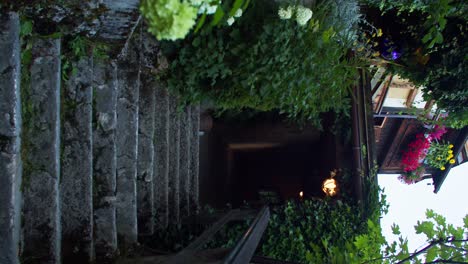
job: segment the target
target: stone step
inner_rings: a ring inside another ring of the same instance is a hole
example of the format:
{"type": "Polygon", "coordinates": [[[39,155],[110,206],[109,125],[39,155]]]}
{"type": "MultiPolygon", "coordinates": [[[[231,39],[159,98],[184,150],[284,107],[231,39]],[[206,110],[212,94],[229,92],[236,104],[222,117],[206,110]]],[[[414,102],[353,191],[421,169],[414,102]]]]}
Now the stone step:
{"type": "Polygon", "coordinates": [[[168,192],[168,197],[169,218],[172,224],[178,224],[180,220],[180,121],[180,113],[178,113],[178,102],[175,96],[170,95],[169,98],[169,159],[168,192]]]}
{"type": "Polygon", "coordinates": [[[169,164],[169,97],[165,88],[159,85],[156,87],[155,102],[155,122],[154,145],[155,150],[154,163],[154,186],[155,212],[157,219],[157,228],[163,229],[168,226],[169,216],[168,204],[169,204],[168,188],[169,164]]]}
{"type": "Polygon", "coordinates": [[[92,58],[81,60],[73,65],[77,70],[76,74],[71,76],[67,83],[63,83],[62,110],[62,142],[61,179],[60,184],[62,232],[62,255],[64,263],[75,262],[88,263],[93,260],[94,253],[93,240],[93,154],[92,147],[93,143],[92,136],[92,81],[93,77],[92,68],[92,58]]]}
{"type": "Polygon", "coordinates": [[[154,176],[154,166],[155,150],[154,146],[155,126],[155,98],[157,83],[153,74],[154,64],[159,48],[159,44],[154,37],[150,36],[142,26],[139,33],[141,41],[140,48],[140,87],[139,110],[138,156],[137,171],[137,202],[138,224],[138,235],[152,235],[154,231],[155,217],[154,176]]]}
{"type": "Polygon", "coordinates": [[[60,169],[60,80],[61,77],[60,39],[50,39],[36,38],[32,48],[32,60],[30,84],[23,89],[23,123],[24,127],[23,140],[24,161],[23,174],[24,203],[23,212],[24,219],[23,228],[24,244],[23,259],[32,259],[38,263],[61,263],[61,239],[59,193],[60,169]]]}
{"type": "Polygon", "coordinates": [[[189,195],[190,190],[191,166],[191,159],[190,157],[191,153],[190,146],[191,148],[190,140],[192,132],[191,121],[191,107],[186,107],[182,113],[180,113],[180,165],[179,169],[180,187],[180,213],[182,218],[190,216],[190,200],[189,195]]]}
{"type": "Polygon", "coordinates": [[[139,106],[138,146],[137,181],[137,190],[138,234],[149,235],[153,234],[154,228],[154,191],[153,187],[154,153],[155,114],[155,85],[153,79],[148,75],[141,75],[139,106]]]}
{"type": "Polygon", "coordinates": [[[126,247],[137,243],[137,195],[136,191],[137,165],[138,135],[138,111],[140,71],[139,66],[139,57],[133,45],[129,45],[128,49],[125,57],[118,61],[118,87],[117,110],[117,186],[116,195],[117,193],[116,215],[117,231],[119,242],[119,246],[126,247]]]}
{"type": "Polygon", "coordinates": [[[200,105],[191,106],[190,117],[191,130],[190,141],[190,177],[189,194],[190,214],[197,214],[199,210],[199,141],[200,119],[200,105]]]}
{"type": "Polygon", "coordinates": [[[93,22],[94,26],[92,31],[95,32],[95,37],[105,39],[108,41],[120,41],[126,39],[131,33],[138,21],[139,15],[139,0],[92,0],[91,2],[95,5],[101,8],[100,16],[93,22]]]}
{"type": "Polygon", "coordinates": [[[15,264],[20,263],[18,257],[21,228],[20,218],[21,212],[20,206],[21,202],[20,190],[22,173],[21,172],[21,158],[20,152],[21,142],[20,138],[21,130],[21,112],[20,89],[20,45],[19,36],[20,28],[19,17],[17,13],[4,13],[0,12],[0,50],[2,54],[0,57],[0,173],[0,241],[0,263],[4,263],[15,264]]]}
{"type": "Polygon", "coordinates": [[[116,199],[115,195],[116,189],[116,136],[117,116],[116,112],[117,98],[117,72],[115,63],[105,62],[94,62],[93,73],[94,71],[93,84],[93,183],[94,229],[94,239],[96,259],[99,263],[105,263],[112,259],[116,256],[117,252],[116,203],[116,199]]]}

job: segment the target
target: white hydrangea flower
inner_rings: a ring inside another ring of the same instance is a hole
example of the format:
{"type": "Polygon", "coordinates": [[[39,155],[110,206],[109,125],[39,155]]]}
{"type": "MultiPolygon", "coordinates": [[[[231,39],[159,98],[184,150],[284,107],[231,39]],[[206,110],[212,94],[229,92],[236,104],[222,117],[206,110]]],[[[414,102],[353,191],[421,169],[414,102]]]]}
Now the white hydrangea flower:
{"type": "Polygon", "coordinates": [[[210,6],[206,9],[206,13],[209,14],[214,14],[216,12],[217,8],[217,7],[216,5],[212,5],[210,6]]]}
{"type": "Polygon", "coordinates": [[[213,2],[209,0],[192,0],[192,5],[196,6],[196,3],[200,3],[199,4],[198,14],[213,14],[216,12],[219,2],[220,1],[213,2]]]}
{"type": "Polygon", "coordinates": [[[210,6],[205,2],[203,2],[200,6],[198,12],[198,14],[203,14],[208,10],[206,9],[210,6]]]}
{"type": "Polygon", "coordinates": [[[235,21],[235,19],[233,17],[229,17],[227,20],[227,23],[230,27],[235,21]]]}
{"type": "Polygon", "coordinates": [[[303,26],[304,25],[312,18],[313,12],[308,8],[299,5],[296,10],[296,20],[298,24],[303,26]]]}
{"type": "Polygon", "coordinates": [[[293,12],[293,8],[292,6],[288,6],[287,8],[280,7],[279,11],[278,9],[278,14],[281,20],[282,19],[290,19],[292,16],[293,12]]]}
{"type": "Polygon", "coordinates": [[[203,5],[201,4],[206,2],[203,0],[191,0],[190,3],[191,5],[197,7],[201,5],[203,5]]]}
{"type": "Polygon", "coordinates": [[[241,8],[239,8],[234,15],[234,17],[238,18],[242,16],[243,12],[241,8]]]}

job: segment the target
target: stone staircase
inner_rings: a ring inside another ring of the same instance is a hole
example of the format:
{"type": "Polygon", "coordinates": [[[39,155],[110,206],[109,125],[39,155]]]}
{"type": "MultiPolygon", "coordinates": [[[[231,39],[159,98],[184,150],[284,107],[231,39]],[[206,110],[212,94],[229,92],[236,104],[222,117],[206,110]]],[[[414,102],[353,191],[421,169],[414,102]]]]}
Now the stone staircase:
{"type": "Polygon", "coordinates": [[[0,260],[0,264],[35,263],[111,263],[120,252],[136,247],[140,236],[148,236],[195,213],[198,209],[199,132],[200,106],[190,106],[178,112],[177,98],[168,94],[154,76],[154,62],[158,56],[158,43],[138,28],[118,58],[102,59],[90,57],[74,62],[75,71],[66,82],[61,79],[62,40],[58,39],[37,38],[33,40],[32,63],[29,70],[22,71],[19,16],[15,13],[0,14],[0,260]],[[29,84],[20,81],[24,72],[28,74],[29,84]]]}

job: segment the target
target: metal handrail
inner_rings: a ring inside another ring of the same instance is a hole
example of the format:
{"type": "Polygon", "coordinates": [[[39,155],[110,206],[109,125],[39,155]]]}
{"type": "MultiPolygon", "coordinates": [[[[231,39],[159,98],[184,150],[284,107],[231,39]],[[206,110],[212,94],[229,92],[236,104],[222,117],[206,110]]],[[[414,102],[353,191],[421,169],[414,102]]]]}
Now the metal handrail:
{"type": "MultiPolygon", "coordinates": [[[[258,213],[249,227],[242,237],[237,243],[224,260],[221,258],[215,263],[238,264],[244,264],[249,262],[255,252],[257,246],[267,226],[269,220],[270,214],[268,206],[264,206],[258,213]]],[[[198,259],[197,254],[202,251],[203,246],[208,242],[229,222],[248,218],[252,213],[251,209],[249,211],[236,209],[230,211],[226,214],[209,228],[203,232],[200,236],[182,251],[166,260],[164,263],[171,264],[183,264],[190,263],[198,259]]],[[[199,261],[195,263],[205,263],[199,261]]]]}
{"type": "Polygon", "coordinates": [[[265,205],[249,227],[242,237],[237,243],[233,249],[225,259],[223,263],[228,264],[242,264],[249,263],[251,259],[255,252],[257,246],[267,226],[270,216],[269,208],[265,205]]]}

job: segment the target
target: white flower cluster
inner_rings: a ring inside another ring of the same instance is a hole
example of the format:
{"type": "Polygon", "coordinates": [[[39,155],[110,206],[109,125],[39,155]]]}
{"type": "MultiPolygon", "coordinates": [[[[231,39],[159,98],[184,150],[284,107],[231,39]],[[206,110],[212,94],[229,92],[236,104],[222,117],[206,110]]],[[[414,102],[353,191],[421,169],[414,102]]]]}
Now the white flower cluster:
{"type": "Polygon", "coordinates": [[[313,13],[310,9],[299,5],[296,10],[296,21],[298,24],[303,26],[304,25],[312,18],[313,13]]]}
{"type": "Polygon", "coordinates": [[[289,6],[286,8],[282,7],[278,10],[278,14],[281,20],[282,19],[292,19],[294,13],[296,21],[299,25],[306,25],[306,24],[311,18],[313,14],[312,10],[301,5],[297,5],[299,6],[289,6]]]}
{"type": "Polygon", "coordinates": [[[235,21],[234,17],[229,17],[226,22],[227,22],[227,23],[230,27],[235,21]]]}
{"type": "Polygon", "coordinates": [[[286,19],[290,19],[291,18],[293,14],[294,8],[293,6],[289,6],[286,8],[280,7],[278,11],[279,18],[284,20],[286,19]]]}
{"type": "Polygon", "coordinates": [[[192,6],[197,7],[198,7],[198,14],[214,14],[216,11],[219,4],[220,6],[221,1],[219,0],[215,1],[209,0],[191,0],[190,2],[192,6]]]}
{"type": "Polygon", "coordinates": [[[235,22],[235,18],[238,18],[242,16],[243,12],[241,8],[238,8],[236,12],[233,17],[229,17],[226,22],[230,26],[235,22]]]}

